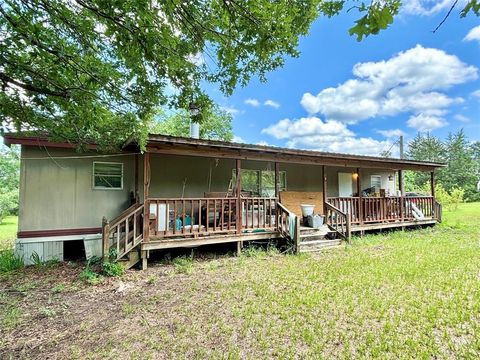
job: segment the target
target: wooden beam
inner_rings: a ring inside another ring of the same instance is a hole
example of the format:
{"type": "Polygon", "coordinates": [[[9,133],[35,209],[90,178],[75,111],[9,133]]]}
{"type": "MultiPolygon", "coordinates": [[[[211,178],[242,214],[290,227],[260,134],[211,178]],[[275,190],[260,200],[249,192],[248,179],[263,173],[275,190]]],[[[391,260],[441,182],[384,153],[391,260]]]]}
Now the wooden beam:
{"type": "MultiPolygon", "coordinates": [[[[143,190],[144,216],[144,221],[143,234],[144,242],[149,242],[150,222],[150,209],[149,202],[148,197],[149,199],[150,175],[150,155],[147,151],[144,155],[144,180],[143,184],[144,186],[143,190]]],[[[157,216],[158,218],[158,213],[157,216]]]]}
{"type": "Polygon", "coordinates": [[[431,190],[431,195],[434,199],[435,197],[435,174],[433,170],[430,174],[431,176],[430,180],[431,190]]]}
{"type": "Polygon", "coordinates": [[[138,179],[139,179],[138,175],[139,171],[139,158],[138,154],[135,154],[134,159],[134,183],[135,181],[134,188],[134,196],[137,203],[139,200],[138,192],[139,188],[138,179]]]}
{"type": "Polygon", "coordinates": [[[359,219],[360,224],[363,224],[364,220],[363,202],[363,198],[361,186],[361,169],[357,167],[357,179],[356,183],[358,199],[359,203],[358,205],[359,219]]]}
{"type": "Polygon", "coordinates": [[[327,213],[326,211],[327,193],[327,180],[326,167],[324,164],[322,167],[323,186],[322,190],[323,196],[323,214],[327,215],[325,214],[327,213]]]}
{"type": "Polygon", "coordinates": [[[241,234],[242,230],[242,218],[241,197],[241,161],[240,159],[236,159],[236,191],[237,201],[236,222],[236,226],[237,234],[241,234]]]}
{"type": "Polygon", "coordinates": [[[398,172],[399,176],[399,189],[401,193],[401,196],[405,196],[404,179],[404,175],[403,170],[399,170],[398,172]]]}
{"type": "Polygon", "coordinates": [[[277,199],[278,201],[279,197],[279,184],[280,180],[279,175],[279,163],[277,162],[275,162],[275,196],[277,199]]]}
{"type": "Polygon", "coordinates": [[[262,152],[244,149],[230,149],[226,148],[220,149],[205,147],[198,147],[175,145],[173,144],[169,146],[162,144],[163,145],[147,146],[147,152],[156,153],[201,157],[210,157],[217,158],[268,161],[300,164],[323,165],[330,165],[340,167],[355,167],[385,169],[391,170],[404,169],[408,169],[422,171],[431,171],[436,166],[424,165],[416,163],[410,164],[406,162],[389,162],[382,159],[375,160],[365,159],[351,159],[340,157],[337,158],[332,156],[309,154],[292,154],[284,152],[262,151],[262,152]]]}

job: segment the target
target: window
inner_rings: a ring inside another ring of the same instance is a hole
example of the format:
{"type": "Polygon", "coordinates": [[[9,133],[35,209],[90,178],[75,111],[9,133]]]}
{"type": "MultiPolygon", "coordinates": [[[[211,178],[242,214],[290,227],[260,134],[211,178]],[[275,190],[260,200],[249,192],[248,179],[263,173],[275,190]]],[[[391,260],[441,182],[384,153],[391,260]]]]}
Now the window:
{"type": "Polygon", "coordinates": [[[372,175],[371,178],[371,187],[375,189],[375,192],[380,192],[381,186],[381,176],[379,175],[372,175]]]}
{"type": "Polygon", "coordinates": [[[93,162],[93,189],[123,189],[123,163],[98,162],[93,162]]]}
{"type": "MultiPolygon", "coordinates": [[[[272,197],[275,196],[275,172],[267,170],[256,170],[242,169],[241,172],[242,176],[241,180],[242,184],[242,191],[247,191],[252,193],[253,195],[258,196],[272,197]]],[[[286,191],[286,171],[279,171],[279,191],[286,191]]],[[[234,168],[232,173],[233,179],[235,183],[236,175],[236,171],[234,168]]]]}

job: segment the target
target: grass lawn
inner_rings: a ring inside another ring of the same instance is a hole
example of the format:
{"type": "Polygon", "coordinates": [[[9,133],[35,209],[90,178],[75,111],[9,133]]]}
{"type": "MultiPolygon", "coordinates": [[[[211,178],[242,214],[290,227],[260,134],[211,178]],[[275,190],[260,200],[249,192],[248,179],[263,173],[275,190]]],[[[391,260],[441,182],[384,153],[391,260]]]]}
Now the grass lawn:
{"type": "Polygon", "coordinates": [[[195,358],[243,359],[284,358],[312,359],[327,358],[464,358],[479,359],[480,352],[480,203],[462,205],[456,212],[445,212],[443,225],[416,231],[397,231],[354,239],[351,245],[311,255],[281,255],[276,252],[246,251],[243,256],[189,261],[184,259],[167,265],[156,262],[145,272],[132,270],[119,278],[109,278],[94,287],[77,280],[81,267],[72,263],[48,267],[32,267],[0,276],[0,358],[136,358],[140,359],[195,358]]]}
{"type": "Polygon", "coordinates": [[[18,216],[7,216],[0,225],[0,250],[9,249],[13,246],[17,231],[18,220],[18,216]]]}

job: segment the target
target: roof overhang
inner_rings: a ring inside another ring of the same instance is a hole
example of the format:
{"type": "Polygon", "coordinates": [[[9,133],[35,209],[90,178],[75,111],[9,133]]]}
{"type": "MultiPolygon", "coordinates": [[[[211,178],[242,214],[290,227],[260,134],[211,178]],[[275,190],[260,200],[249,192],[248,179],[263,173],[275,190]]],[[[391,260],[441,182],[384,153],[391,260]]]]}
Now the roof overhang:
{"type": "Polygon", "coordinates": [[[221,158],[253,160],[321,165],[344,167],[373,168],[400,170],[434,171],[435,168],[444,167],[446,164],[409,160],[344,154],[285,148],[247,144],[166,136],[154,135],[150,135],[147,145],[147,151],[153,153],[221,158]]]}
{"type": "MultiPolygon", "coordinates": [[[[150,134],[145,151],[152,153],[232,159],[237,159],[306,164],[335,166],[340,167],[377,168],[382,169],[401,170],[433,171],[437,168],[446,166],[446,164],[402,159],[376,157],[305,150],[248,144],[211,140],[206,140],[150,134]]],[[[35,136],[18,133],[4,134],[4,143],[8,146],[15,144],[30,146],[66,148],[78,148],[76,143],[50,141],[46,135],[35,136]]],[[[136,146],[134,142],[130,142],[124,147],[124,151],[130,152],[136,146]]],[[[97,145],[89,144],[85,147],[90,150],[97,150],[97,145]]]]}

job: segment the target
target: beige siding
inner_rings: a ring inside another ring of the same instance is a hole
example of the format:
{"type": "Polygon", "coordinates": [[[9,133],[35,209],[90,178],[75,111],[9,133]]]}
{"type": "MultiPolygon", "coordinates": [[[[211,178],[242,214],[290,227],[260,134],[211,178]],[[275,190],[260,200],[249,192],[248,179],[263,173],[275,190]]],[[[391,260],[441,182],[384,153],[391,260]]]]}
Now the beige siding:
{"type": "Polygon", "coordinates": [[[48,153],[42,148],[23,146],[22,152],[19,227],[19,231],[96,227],[100,227],[102,217],[112,218],[129,205],[129,192],[134,190],[134,155],[124,155],[105,158],[91,158],[92,154],[78,154],[74,150],[49,148],[48,153]],[[124,181],[122,190],[94,190],[92,184],[93,161],[101,161],[120,162],[124,164],[124,181]],[[74,159],[57,159],[64,156],[79,157],[74,159]]]}

